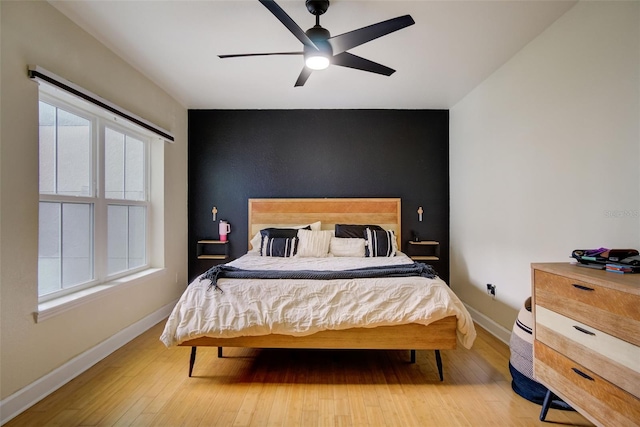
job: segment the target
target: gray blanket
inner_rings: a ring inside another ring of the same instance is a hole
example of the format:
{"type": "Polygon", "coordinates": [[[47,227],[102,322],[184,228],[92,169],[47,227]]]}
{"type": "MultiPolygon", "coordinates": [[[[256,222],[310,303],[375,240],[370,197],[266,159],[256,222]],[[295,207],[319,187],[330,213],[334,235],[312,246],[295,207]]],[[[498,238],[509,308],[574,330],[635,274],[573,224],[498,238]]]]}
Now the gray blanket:
{"type": "Polygon", "coordinates": [[[200,277],[200,281],[208,279],[212,282],[207,290],[214,288],[222,292],[217,282],[219,278],[252,279],[303,279],[322,280],[345,279],[373,278],[388,277],[406,277],[417,276],[429,278],[435,278],[437,274],[431,265],[415,262],[413,264],[390,266],[383,266],[336,271],[326,270],[245,270],[225,265],[218,265],[211,268],[200,277]]]}

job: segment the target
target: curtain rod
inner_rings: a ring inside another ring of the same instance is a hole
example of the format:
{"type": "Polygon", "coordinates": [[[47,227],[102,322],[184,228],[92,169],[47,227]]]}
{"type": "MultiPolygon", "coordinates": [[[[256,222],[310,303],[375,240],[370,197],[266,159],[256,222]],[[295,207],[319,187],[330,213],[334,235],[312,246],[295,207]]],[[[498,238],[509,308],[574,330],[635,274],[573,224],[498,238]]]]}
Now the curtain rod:
{"type": "Polygon", "coordinates": [[[71,82],[37,65],[28,65],[28,76],[33,79],[45,82],[79,97],[112,113],[128,120],[158,135],[171,142],[174,142],[174,136],[168,131],[132,113],[125,110],[71,82]]]}

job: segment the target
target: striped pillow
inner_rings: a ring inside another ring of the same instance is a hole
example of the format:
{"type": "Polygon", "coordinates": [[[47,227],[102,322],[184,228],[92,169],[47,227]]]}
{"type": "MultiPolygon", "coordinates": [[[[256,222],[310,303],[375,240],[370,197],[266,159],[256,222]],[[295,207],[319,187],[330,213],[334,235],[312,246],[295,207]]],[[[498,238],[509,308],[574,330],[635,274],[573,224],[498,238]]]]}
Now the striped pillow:
{"type": "Polygon", "coordinates": [[[298,237],[285,238],[277,237],[265,237],[260,253],[261,256],[282,257],[292,257],[297,253],[298,237]]]}
{"type": "MultiPolygon", "coordinates": [[[[261,239],[260,251],[260,255],[264,256],[263,253],[263,248],[267,241],[272,238],[296,238],[299,229],[295,228],[266,228],[261,230],[260,231],[261,239]]],[[[310,229],[311,227],[309,225],[304,227],[304,229],[310,229]]]]}
{"type": "Polygon", "coordinates": [[[330,243],[332,238],[333,232],[329,230],[319,231],[306,230],[302,229],[298,231],[298,235],[299,243],[297,256],[302,257],[325,257],[328,255],[330,243]]]}
{"type": "Polygon", "coordinates": [[[367,248],[366,255],[368,257],[392,257],[396,255],[395,235],[392,230],[374,230],[367,228],[365,232],[365,236],[367,248]]]}

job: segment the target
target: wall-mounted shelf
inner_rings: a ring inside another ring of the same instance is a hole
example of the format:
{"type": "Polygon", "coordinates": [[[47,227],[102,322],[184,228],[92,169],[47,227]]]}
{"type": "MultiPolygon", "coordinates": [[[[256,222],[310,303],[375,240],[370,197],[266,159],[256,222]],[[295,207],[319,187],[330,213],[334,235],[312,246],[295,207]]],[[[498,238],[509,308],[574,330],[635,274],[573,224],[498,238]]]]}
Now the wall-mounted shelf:
{"type": "Polygon", "coordinates": [[[229,246],[228,241],[224,241],[207,239],[197,240],[197,259],[204,260],[225,260],[229,258],[229,246]]]}
{"type": "Polygon", "coordinates": [[[409,241],[407,248],[407,255],[412,259],[418,261],[440,261],[440,243],[437,241],[424,241],[409,241]]]}

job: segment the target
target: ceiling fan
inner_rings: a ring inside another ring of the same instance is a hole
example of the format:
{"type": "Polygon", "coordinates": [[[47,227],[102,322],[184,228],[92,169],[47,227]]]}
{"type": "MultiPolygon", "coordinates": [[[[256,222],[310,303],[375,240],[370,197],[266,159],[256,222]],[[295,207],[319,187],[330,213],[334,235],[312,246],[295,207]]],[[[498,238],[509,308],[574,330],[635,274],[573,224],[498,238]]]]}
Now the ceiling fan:
{"type": "Polygon", "coordinates": [[[303,86],[313,71],[327,68],[331,64],[389,76],[396,70],[347,52],[350,49],[380,37],[414,24],[415,22],[410,15],[406,15],[384,21],[332,37],[327,29],[320,26],[319,17],[327,11],[330,0],[306,0],[306,6],[309,12],[316,16],[316,25],[304,32],[274,0],[259,0],[303,45],[303,52],[283,52],[218,55],[221,59],[239,57],[281,55],[304,55],[305,64],[294,86],[303,86]]]}

